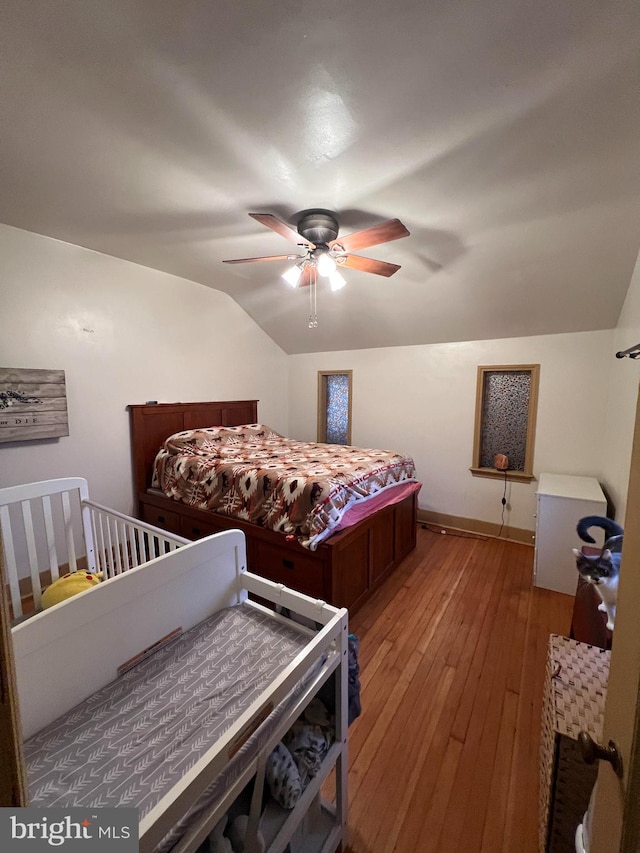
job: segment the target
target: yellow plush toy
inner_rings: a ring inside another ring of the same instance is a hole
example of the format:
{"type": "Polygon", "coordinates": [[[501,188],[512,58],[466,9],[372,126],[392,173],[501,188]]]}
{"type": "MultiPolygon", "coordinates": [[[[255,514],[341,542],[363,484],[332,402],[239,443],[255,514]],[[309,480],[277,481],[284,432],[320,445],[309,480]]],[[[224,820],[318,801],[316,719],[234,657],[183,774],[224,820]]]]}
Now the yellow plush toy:
{"type": "Polygon", "coordinates": [[[102,573],[92,573],[84,571],[78,571],[65,574],[55,581],[43,592],[42,599],[42,608],[46,609],[78,593],[96,586],[102,580],[102,573]]]}

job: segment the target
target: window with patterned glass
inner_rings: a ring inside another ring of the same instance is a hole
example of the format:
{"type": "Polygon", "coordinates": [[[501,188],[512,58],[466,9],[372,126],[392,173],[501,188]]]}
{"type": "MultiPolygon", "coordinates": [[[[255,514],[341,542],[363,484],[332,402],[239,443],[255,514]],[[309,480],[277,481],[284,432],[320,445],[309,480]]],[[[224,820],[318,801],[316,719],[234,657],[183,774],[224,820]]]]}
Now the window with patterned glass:
{"type": "Polygon", "coordinates": [[[319,371],[318,376],[318,441],[323,443],[347,445],[351,444],[351,406],[352,384],[352,371],[319,371]]]}
{"type": "Polygon", "coordinates": [[[503,477],[528,481],[533,479],[533,455],[540,365],[509,365],[505,366],[478,366],[473,457],[473,463],[470,469],[474,476],[503,477]],[[509,462],[506,469],[496,467],[496,456],[505,456],[509,462]]]}

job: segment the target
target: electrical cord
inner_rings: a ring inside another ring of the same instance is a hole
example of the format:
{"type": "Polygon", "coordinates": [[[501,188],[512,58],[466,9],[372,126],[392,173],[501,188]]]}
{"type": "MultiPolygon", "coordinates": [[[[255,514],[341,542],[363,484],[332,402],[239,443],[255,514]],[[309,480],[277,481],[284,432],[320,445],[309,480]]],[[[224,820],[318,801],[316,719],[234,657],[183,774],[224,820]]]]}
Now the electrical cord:
{"type": "Polygon", "coordinates": [[[507,474],[507,470],[505,468],[504,473],[504,488],[503,495],[501,501],[502,506],[501,517],[501,523],[498,535],[498,539],[502,535],[502,531],[504,526],[504,517],[506,505],[507,474]]]}
{"type": "Polygon", "coordinates": [[[479,534],[460,532],[453,533],[440,527],[435,528],[427,523],[422,523],[421,528],[435,534],[444,535],[451,537],[470,539],[477,539],[485,542],[489,537],[483,536],[479,534]]]}
{"type": "MultiPolygon", "coordinates": [[[[428,523],[422,523],[421,528],[429,532],[442,535],[443,534],[460,538],[477,539],[485,542],[489,537],[471,533],[460,532],[452,533],[442,528],[438,528],[435,524],[430,527],[428,523]]],[[[505,522],[505,511],[507,503],[506,495],[508,478],[507,473],[507,468],[503,468],[504,478],[504,484],[503,495],[501,499],[502,508],[501,513],[501,522],[497,538],[501,537],[505,522]]]]}

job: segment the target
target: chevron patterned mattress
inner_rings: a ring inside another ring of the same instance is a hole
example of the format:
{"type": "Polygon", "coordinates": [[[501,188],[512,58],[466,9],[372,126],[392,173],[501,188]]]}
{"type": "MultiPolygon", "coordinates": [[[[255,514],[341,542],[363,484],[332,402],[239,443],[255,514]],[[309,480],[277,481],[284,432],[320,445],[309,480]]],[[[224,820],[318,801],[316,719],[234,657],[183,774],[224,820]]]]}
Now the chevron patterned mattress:
{"type": "MultiPolygon", "coordinates": [[[[306,645],[307,639],[302,633],[244,604],[220,611],[160,649],[25,742],[25,758],[31,806],[136,806],[142,818],[220,737],[306,645]]],[[[265,724],[244,745],[206,792],[206,796],[158,849],[167,850],[174,844],[192,815],[216,800],[243,769],[243,757],[251,757],[268,737],[265,724]]],[[[286,700],[267,721],[273,724],[286,712],[286,700]]]]}

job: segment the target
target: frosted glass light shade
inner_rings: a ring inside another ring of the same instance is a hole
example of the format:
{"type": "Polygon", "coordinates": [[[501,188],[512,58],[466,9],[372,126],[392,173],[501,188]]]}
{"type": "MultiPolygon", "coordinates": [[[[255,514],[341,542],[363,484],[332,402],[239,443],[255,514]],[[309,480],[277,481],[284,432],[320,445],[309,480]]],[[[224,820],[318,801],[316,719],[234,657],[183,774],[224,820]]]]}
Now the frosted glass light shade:
{"type": "Polygon", "coordinates": [[[336,270],[329,275],[330,287],[332,291],[336,291],[340,289],[346,285],[346,281],[344,277],[336,270]]]}
{"type": "Polygon", "coordinates": [[[298,285],[300,278],[302,274],[302,270],[297,264],[283,273],[282,277],[290,286],[294,288],[298,285]]]}
{"type": "Polygon", "coordinates": [[[328,253],[324,252],[319,256],[317,264],[318,273],[325,277],[330,277],[332,273],[334,273],[336,269],[336,262],[328,253]]]}

